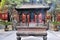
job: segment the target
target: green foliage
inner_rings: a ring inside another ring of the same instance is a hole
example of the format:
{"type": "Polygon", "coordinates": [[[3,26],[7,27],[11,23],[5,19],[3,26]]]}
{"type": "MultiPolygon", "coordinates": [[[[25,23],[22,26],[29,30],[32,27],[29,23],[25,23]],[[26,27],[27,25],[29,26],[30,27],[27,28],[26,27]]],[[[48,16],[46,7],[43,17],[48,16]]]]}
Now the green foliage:
{"type": "Polygon", "coordinates": [[[24,0],[8,0],[9,4],[15,3],[18,4],[22,4],[20,3],[24,0]]]}
{"type": "Polygon", "coordinates": [[[11,22],[6,22],[0,21],[0,25],[11,25],[13,23],[11,22]]]}
{"type": "Polygon", "coordinates": [[[51,23],[54,25],[59,25],[60,23],[60,22],[55,22],[57,21],[51,23]]]}

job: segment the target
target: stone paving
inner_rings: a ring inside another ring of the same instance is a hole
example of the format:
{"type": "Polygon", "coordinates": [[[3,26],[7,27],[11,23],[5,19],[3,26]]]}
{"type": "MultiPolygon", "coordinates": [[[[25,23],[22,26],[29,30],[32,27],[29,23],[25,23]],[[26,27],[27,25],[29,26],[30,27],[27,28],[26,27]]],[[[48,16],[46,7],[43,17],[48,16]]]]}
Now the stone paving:
{"type": "MultiPolygon", "coordinates": [[[[5,34],[3,35],[3,34],[1,34],[1,32],[0,32],[0,40],[18,40],[16,39],[16,31],[10,31],[10,32],[6,32],[6,34],[8,34],[6,35],[5,34]],[[7,36],[7,35],[9,35],[7,36]],[[5,36],[4,35],[5,35],[5,36]]],[[[47,32],[48,33],[47,40],[60,40],[60,31],[57,32],[56,31],[51,31],[51,30],[49,30],[47,32]]],[[[42,37],[33,37],[34,36],[22,37],[22,39],[21,40],[43,40],[42,37]]],[[[4,32],[3,33],[4,33],[4,32]]]]}

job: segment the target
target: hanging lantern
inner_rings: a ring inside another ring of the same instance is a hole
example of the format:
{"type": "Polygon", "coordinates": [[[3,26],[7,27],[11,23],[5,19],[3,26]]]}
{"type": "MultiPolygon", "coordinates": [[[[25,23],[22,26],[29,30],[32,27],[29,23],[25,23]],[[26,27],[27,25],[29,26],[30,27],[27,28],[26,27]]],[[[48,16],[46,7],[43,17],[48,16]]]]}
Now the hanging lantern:
{"type": "Polygon", "coordinates": [[[3,13],[2,16],[2,17],[3,20],[7,20],[8,18],[8,14],[7,13],[3,13]]]}
{"type": "Polygon", "coordinates": [[[37,15],[35,15],[34,21],[37,22],[37,15]]]}
{"type": "Polygon", "coordinates": [[[23,12],[22,17],[22,22],[25,23],[26,21],[26,16],[23,12]]]}
{"type": "Polygon", "coordinates": [[[47,19],[50,19],[50,16],[47,16],[47,19]]]}
{"type": "Polygon", "coordinates": [[[27,15],[28,23],[30,22],[30,15],[27,15]]]}
{"type": "Polygon", "coordinates": [[[46,19],[51,19],[51,16],[46,16],[46,19]]]}
{"type": "Polygon", "coordinates": [[[51,19],[51,16],[48,12],[46,15],[46,19],[49,19],[47,20],[51,19]]]}
{"type": "Polygon", "coordinates": [[[57,21],[60,22],[60,13],[57,13],[57,21]]]}
{"type": "Polygon", "coordinates": [[[40,23],[44,22],[42,20],[42,14],[41,12],[38,16],[39,23],[40,23]]]}
{"type": "Polygon", "coordinates": [[[0,12],[0,20],[2,18],[2,14],[0,12]]]}

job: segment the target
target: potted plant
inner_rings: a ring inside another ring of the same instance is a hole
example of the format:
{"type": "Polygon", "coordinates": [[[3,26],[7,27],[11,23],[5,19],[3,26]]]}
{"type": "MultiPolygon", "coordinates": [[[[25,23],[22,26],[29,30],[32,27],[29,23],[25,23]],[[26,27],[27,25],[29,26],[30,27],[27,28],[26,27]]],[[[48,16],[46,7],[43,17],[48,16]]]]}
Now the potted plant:
{"type": "Polygon", "coordinates": [[[10,22],[1,21],[0,23],[1,25],[5,25],[5,29],[3,30],[8,31],[9,30],[8,25],[12,25],[12,23],[10,22]]]}
{"type": "Polygon", "coordinates": [[[60,22],[55,22],[57,21],[53,22],[52,21],[52,26],[53,24],[52,28],[54,31],[58,31],[57,25],[58,27],[60,24],[60,22]]]}

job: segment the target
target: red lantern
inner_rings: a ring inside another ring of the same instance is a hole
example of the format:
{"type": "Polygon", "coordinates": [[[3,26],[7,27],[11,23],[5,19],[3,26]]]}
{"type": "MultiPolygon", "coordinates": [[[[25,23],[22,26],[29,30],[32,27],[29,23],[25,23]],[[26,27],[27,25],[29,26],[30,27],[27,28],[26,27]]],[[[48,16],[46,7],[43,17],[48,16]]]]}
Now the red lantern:
{"type": "Polygon", "coordinates": [[[30,22],[30,17],[31,16],[27,15],[28,23],[30,22]]]}
{"type": "Polygon", "coordinates": [[[0,20],[2,17],[2,13],[0,13],[0,20]]]}
{"type": "Polygon", "coordinates": [[[60,22],[60,15],[57,15],[57,21],[60,22]]]}
{"type": "Polygon", "coordinates": [[[46,19],[50,20],[52,16],[48,13],[46,15],[46,19]]]}
{"type": "Polygon", "coordinates": [[[7,20],[8,19],[8,15],[9,14],[6,13],[2,14],[2,18],[3,20],[7,20]]]}
{"type": "Polygon", "coordinates": [[[26,15],[24,14],[22,14],[22,22],[25,23],[26,21],[26,15]]]}
{"type": "Polygon", "coordinates": [[[34,21],[37,22],[37,15],[35,15],[34,21]]]}
{"type": "Polygon", "coordinates": [[[42,14],[41,12],[38,16],[39,23],[40,23],[44,22],[42,20],[42,14]]]}
{"type": "Polygon", "coordinates": [[[46,16],[46,19],[51,19],[51,16],[46,16]]]}

